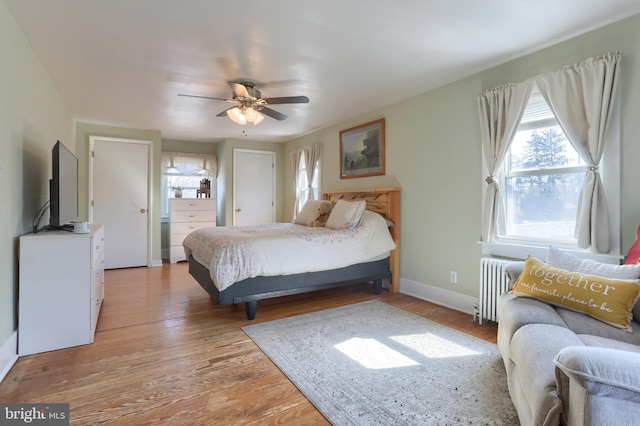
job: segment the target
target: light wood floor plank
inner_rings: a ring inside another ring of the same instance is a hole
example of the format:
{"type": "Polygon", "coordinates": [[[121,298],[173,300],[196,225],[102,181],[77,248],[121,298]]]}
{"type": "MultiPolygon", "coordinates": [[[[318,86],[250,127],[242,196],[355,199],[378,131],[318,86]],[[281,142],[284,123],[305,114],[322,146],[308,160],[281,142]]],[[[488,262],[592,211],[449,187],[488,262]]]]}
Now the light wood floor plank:
{"type": "Polygon", "coordinates": [[[327,421],[301,393],[241,330],[241,326],[317,311],[372,299],[376,299],[491,342],[496,343],[496,327],[492,325],[478,326],[468,315],[405,295],[385,292],[378,296],[373,295],[369,284],[268,300],[259,302],[256,321],[246,320],[244,306],[217,306],[188,273],[186,262],[154,268],[136,268],[106,271],[106,293],[93,344],[21,357],[0,385],[0,402],[69,402],[71,409],[71,425],[105,424],[240,425],[288,424],[327,425],[327,421]]]}

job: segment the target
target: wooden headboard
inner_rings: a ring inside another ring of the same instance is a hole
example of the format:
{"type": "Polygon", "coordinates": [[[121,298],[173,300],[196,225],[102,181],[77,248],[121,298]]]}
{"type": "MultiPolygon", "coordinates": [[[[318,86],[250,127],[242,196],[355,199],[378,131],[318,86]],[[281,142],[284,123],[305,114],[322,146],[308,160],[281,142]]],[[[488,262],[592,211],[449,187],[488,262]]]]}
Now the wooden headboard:
{"type": "Polygon", "coordinates": [[[390,253],[390,268],[392,275],[392,279],[389,285],[389,291],[396,294],[399,290],[400,276],[400,188],[378,188],[374,189],[367,189],[343,191],[322,191],[322,199],[336,202],[341,199],[348,201],[357,201],[364,200],[367,204],[367,209],[380,214],[394,224],[389,229],[397,248],[390,253]]]}

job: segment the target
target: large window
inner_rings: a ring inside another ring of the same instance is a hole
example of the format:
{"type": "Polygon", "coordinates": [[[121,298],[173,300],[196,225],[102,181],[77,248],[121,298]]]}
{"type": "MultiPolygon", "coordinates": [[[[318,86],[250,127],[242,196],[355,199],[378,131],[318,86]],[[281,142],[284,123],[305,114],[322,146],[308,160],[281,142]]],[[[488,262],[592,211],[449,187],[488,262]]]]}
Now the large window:
{"type": "Polygon", "coordinates": [[[551,110],[540,93],[535,91],[531,95],[519,127],[505,160],[499,180],[506,213],[498,218],[498,237],[501,238],[562,243],[576,245],[576,239],[574,234],[579,196],[586,170],[586,166],[567,139],[551,110]]]}

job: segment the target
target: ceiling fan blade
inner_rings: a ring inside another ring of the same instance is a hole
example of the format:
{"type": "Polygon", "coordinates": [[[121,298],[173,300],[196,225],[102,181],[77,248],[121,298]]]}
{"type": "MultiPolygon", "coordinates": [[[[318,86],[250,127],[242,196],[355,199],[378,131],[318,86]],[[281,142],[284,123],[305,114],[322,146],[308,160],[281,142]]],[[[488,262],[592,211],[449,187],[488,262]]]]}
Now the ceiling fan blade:
{"type": "Polygon", "coordinates": [[[186,94],[178,94],[178,96],[187,97],[199,98],[206,99],[214,100],[229,101],[234,101],[226,98],[224,98],[213,97],[194,95],[186,94]]]}
{"type": "Polygon", "coordinates": [[[281,113],[267,107],[264,106],[258,110],[261,113],[277,120],[282,121],[287,119],[289,117],[286,115],[281,113]]]}
{"type": "Polygon", "coordinates": [[[287,97],[283,97],[263,98],[267,103],[272,105],[277,104],[284,104],[305,103],[309,103],[309,98],[305,96],[289,96],[287,97]]]}
{"type": "Polygon", "coordinates": [[[251,97],[247,90],[247,89],[244,85],[237,83],[233,82],[229,82],[229,84],[232,88],[233,92],[236,97],[240,97],[249,98],[251,97]]]}

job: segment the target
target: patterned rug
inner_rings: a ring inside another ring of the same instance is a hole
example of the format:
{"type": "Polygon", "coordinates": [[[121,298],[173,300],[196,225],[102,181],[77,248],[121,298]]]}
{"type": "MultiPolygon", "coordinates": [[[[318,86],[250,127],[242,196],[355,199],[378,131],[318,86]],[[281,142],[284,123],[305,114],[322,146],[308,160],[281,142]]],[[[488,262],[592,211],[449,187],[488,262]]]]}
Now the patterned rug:
{"type": "Polygon", "coordinates": [[[518,418],[508,393],[505,369],[496,346],[487,342],[438,324],[376,300],[244,327],[244,331],[333,425],[519,425],[518,418]]]}

